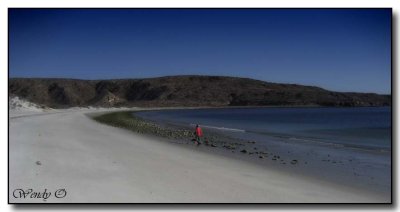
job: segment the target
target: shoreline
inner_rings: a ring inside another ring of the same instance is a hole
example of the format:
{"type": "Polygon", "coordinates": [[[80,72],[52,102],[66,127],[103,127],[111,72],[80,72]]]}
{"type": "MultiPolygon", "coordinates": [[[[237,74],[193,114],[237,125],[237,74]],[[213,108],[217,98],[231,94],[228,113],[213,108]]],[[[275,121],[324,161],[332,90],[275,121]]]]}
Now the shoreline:
{"type": "MultiPolygon", "coordinates": [[[[335,145],[329,146],[304,142],[295,145],[291,144],[283,144],[285,141],[276,141],[270,142],[271,146],[277,146],[273,148],[258,145],[255,141],[240,139],[227,136],[222,133],[208,132],[208,136],[212,137],[211,141],[209,145],[205,145],[203,140],[202,148],[194,147],[203,151],[222,155],[231,158],[239,159],[244,161],[263,166],[263,168],[279,170],[287,173],[324,181],[332,183],[340,184],[358,189],[362,189],[377,192],[384,196],[391,196],[390,187],[385,184],[376,183],[377,180],[384,180],[382,176],[369,175],[359,169],[360,167],[356,165],[354,169],[354,164],[357,159],[352,158],[348,160],[346,157],[340,156],[335,159],[335,150],[340,154],[351,155],[352,151],[361,152],[360,154],[367,155],[369,154],[368,150],[352,148],[340,148],[335,145]],[[329,174],[320,175],[319,171],[321,167],[332,168],[332,171],[328,171],[329,174]],[[303,156],[296,152],[296,148],[302,148],[303,153],[306,151],[307,156],[303,156]],[[327,151],[328,159],[318,153],[322,151],[327,151]],[[311,146],[314,150],[307,152],[306,148],[311,146]],[[331,167],[338,164],[346,168],[331,167]],[[349,172],[345,174],[338,174],[334,172],[349,172]],[[316,158],[308,155],[311,154],[318,155],[316,158]],[[323,162],[314,162],[319,159],[323,162]],[[312,145],[318,145],[317,149],[312,145]],[[285,148],[291,151],[286,152],[285,148]]],[[[188,141],[194,136],[173,136],[174,133],[164,136],[162,134],[150,133],[151,137],[162,137],[170,142],[192,146],[195,146],[192,141],[188,141]]],[[[165,126],[161,126],[157,123],[139,118],[140,121],[150,123],[158,127],[156,128],[169,127],[169,131],[174,131],[179,134],[178,128],[183,126],[169,124],[165,126]]],[[[142,112],[143,110],[127,111],[131,117],[134,117],[133,113],[138,112],[142,112]]],[[[385,167],[380,166],[375,169],[385,169],[385,167]]],[[[380,152],[373,152],[370,154],[380,154],[380,152]]],[[[207,135],[203,139],[208,140],[207,135]]],[[[364,163],[362,160],[358,163],[364,163]]]]}
{"type": "Polygon", "coordinates": [[[204,145],[196,146],[167,142],[164,138],[131,132],[127,130],[98,123],[89,117],[95,115],[125,110],[141,111],[141,108],[124,109],[90,109],[58,110],[50,112],[31,113],[33,115],[10,119],[25,113],[19,112],[12,112],[9,117],[10,130],[9,151],[9,203],[68,203],[230,203],[390,203],[391,199],[363,190],[327,182],[323,180],[314,180],[301,175],[289,174],[270,167],[263,167],[254,163],[210,152],[204,145]],[[17,199],[12,196],[15,188],[31,188],[35,190],[66,188],[68,196],[62,199],[50,198],[46,200],[38,199],[17,199]]]}

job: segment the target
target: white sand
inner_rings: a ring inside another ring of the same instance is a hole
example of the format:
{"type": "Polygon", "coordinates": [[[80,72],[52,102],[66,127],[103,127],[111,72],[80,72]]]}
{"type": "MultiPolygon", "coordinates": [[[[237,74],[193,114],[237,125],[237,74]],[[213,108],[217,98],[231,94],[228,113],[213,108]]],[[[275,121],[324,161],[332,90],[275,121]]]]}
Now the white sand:
{"type": "Polygon", "coordinates": [[[16,112],[14,111],[23,112],[42,112],[48,109],[50,109],[49,108],[38,105],[34,103],[32,103],[26,100],[16,96],[16,97],[9,98],[9,107],[11,111],[16,112]]]}
{"type": "Polygon", "coordinates": [[[324,182],[314,181],[291,174],[271,170],[249,163],[201,151],[135,134],[128,131],[100,124],[88,118],[85,114],[96,109],[52,110],[52,112],[32,112],[27,115],[17,111],[10,111],[9,131],[9,202],[43,202],[43,199],[18,199],[13,197],[13,190],[20,188],[43,192],[45,188],[53,194],[45,202],[123,202],[127,203],[156,202],[262,202],[269,203],[292,202],[383,202],[383,198],[367,193],[324,182]],[[60,188],[65,188],[68,195],[64,198],[54,198],[54,191],[60,188]],[[42,165],[36,165],[38,160],[42,165]]]}

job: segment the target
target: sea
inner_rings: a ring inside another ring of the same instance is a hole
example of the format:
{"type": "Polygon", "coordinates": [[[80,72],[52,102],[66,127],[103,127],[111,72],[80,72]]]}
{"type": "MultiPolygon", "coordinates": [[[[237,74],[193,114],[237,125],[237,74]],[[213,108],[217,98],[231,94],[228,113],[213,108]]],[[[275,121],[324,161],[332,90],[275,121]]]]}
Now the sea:
{"type": "Polygon", "coordinates": [[[193,127],[197,124],[201,126],[204,131],[210,130],[228,134],[237,138],[261,142],[276,138],[289,140],[291,142],[305,142],[316,143],[346,147],[382,151],[391,150],[391,107],[367,107],[335,108],[330,107],[300,108],[273,108],[263,107],[261,108],[232,108],[210,109],[190,109],[147,111],[135,113],[141,118],[162,124],[172,124],[184,127],[193,127]]]}

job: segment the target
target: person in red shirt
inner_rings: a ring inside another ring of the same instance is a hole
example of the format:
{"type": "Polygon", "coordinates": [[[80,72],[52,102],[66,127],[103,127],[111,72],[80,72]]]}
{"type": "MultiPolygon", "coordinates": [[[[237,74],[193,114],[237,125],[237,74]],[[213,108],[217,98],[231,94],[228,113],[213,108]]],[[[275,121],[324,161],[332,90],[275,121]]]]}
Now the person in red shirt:
{"type": "Polygon", "coordinates": [[[196,139],[196,143],[197,145],[201,144],[200,141],[201,143],[201,138],[203,135],[202,129],[198,126],[200,125],[196,125],[195,132],[196,139]]]}

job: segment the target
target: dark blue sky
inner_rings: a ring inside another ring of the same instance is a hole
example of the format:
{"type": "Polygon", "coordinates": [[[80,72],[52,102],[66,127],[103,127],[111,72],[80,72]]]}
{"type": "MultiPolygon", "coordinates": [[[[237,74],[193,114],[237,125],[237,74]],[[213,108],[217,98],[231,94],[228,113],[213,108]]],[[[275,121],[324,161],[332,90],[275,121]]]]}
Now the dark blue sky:
{"type": "Polygon", "coordinates": [[[227,10],[205,9],[155,9],[151,10],[93,9],[88,10],[70,9],[9,9],[9,77],[55,77],[89,79],[130,78],[141,78],[158,76],[190,74],[239,76],[275,82],[315,85],[338,91],[348,91],[390,93],[391,81],[391,10],[385,9],[344,10],[326,9],[321,10],[301,9],[243,9],[227,10]]]}

